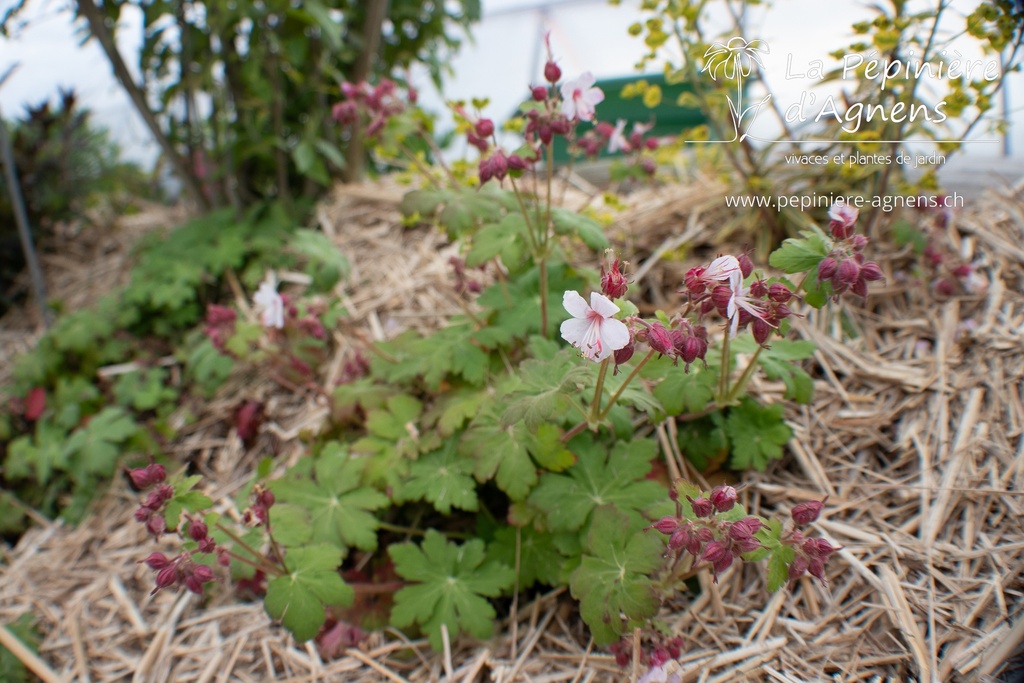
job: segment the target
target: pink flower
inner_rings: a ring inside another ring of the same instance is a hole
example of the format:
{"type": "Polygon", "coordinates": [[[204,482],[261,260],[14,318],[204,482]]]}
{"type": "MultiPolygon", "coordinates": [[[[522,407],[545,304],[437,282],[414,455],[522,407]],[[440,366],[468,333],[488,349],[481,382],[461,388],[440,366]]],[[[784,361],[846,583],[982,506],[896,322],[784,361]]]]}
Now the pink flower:
{"type": "Polygon", "coordinates": [[[254,297],[254,301],[261,309],[261,321],[264,326],[280,328],[284,327],[284,303],[273,282],[265,281],[260,286],[254,297]]]}
{"type": "Polygon", "coordinates": [[[618,119],[616,125],[609,135],[608,149],[608,153],[615,153],[620,151],[625,152],[631,151],[631,146],[625,135],[625,131],[626,121],[622,119],[618,119]]]}
{"type": "Polygon", "coordinates": [[[601,361],[611,356],[613,352],[626,346],[630,340],[629,331],[625,324],[613,317],[620,309],[607,298],[596,292],[592,293],[590,306],[576,291],[569,290],[564,293],[563,306],[574,317],[563,322],[560,328],[562,338],[580,350],[585,358],[595,361],[601,361]]]}
{"type": "Polygon", "coordinates": [[[586,71],[578,79],[565,82],[561,87],[561,94],[563,99],[562,112],[568,119],[573,120],[589,121],[593,120],[595,112],[595,106],[604,100],[604,93],[598,88],[594,86],[595,78],[591,72],[586,71]]]}

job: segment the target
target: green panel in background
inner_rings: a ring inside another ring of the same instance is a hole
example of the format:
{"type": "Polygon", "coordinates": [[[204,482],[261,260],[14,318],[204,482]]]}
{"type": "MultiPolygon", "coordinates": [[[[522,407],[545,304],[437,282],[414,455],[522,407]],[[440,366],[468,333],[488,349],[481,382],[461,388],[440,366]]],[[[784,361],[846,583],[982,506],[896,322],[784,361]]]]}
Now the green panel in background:
{"type": "MultiPolygon", "coordinates": [[[[597,119],[614,125],[619,118],[627,121],[626,134],[630,131],[633,123],[655,122],[654,128],[648,134],[656,137],[677,136],[684,130],[707,123],[707,119],[699,109],[679,106],[676,102],[683,93],[692,93],[692,87],[684,82],[668,84],[664,74],[651,74],[597,80],[596,85],[605,93],[605,100],[597,106],[597,119]],[[654,108],[645,107],[641,94],[627,99],[622,96],[624,87],[642,80],[660,87],[662,91],[662,101],[654,108]]],[[[564,163],[570,160],[564,138],[555,137],[555,163],[564,163]]],[[[581,135],[592,128],[592,124],[582,122],[577,129],[577,134],[581,135]]],[[[600,154],[601,158],[620,156],[620,154],[609,155],[604,148],[600,154]]]]}

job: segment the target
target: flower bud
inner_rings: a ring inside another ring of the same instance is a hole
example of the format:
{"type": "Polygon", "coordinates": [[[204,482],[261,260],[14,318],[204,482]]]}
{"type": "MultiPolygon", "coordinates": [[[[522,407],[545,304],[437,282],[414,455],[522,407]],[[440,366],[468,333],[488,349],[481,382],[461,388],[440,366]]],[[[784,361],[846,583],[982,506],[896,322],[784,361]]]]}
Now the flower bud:
{"type": "Polygon", "coordinates": [[[192,576],[193,576],[203,582],[208,582],[213,581],[214,577],[213,571],[209,566],[202,564],[193,564],[192,576]]]}
{"type": "Polygon", "coordinates": [[[516,154],[510,154],[507,160],[509,170],[521,171],[527,168],[528,164],[523,158],[516,154]]]}
{"type": "Polygon", "coordinates": [[[257,499],[260,505],[266,508],[269,508],[273,506],[276,500],[274,494],[270,490],[264,489],[258,495],[257,499]]]}
{"type": "Polygon", "coordinates": [[[860,274],[861,278],[867,281],[876,281],[884,279],[884,275],[876,262],[867,262],[862,265],[860,274]]]}
{"type": "Polygon", "coordinates": [[[630,340],[623,348],[614,351],[613,355],[614,361],[616,366],[622,365],[630,360],[634,354],[635,348],[635,343],[631,336],[630,340]]]}
{"type": "Polygon", "coordinates": [[[792,581],[797,579],[805,573],[809,565],[809,562],[807,558],[801,555],[797,555],[789,566],[788,569],[789,580],[792,581]]]}
{"type": "Polygon", "coordinates": [[[865,248],[869,242],[869,238],[860,234],[854,234],[848,242],[854,251],[859,252],[865,248]]]}
{"type": "Polygon", "coordinates": [[[713,562],[713,570],[715,577],[716,584],[718,575],[725,572],[732,564],[734,560],[733,554],[731,552],[724,556],[717,561],[713,562]]]}
{"type": "Polygon", "coordinates": [[[549,60],[544,67],[544,77],[548,82],[553,84],[558,82],[561,77],[561,69],[554,62],[549,60]]]}
{"type": "Polygon", "coordinates": [[[571,131],[572,125],[569,119],[560,115],[552,119],[550,123],[553,133],[560,135],[566,135],[571,131]]]}
{"type": "Polygon", "coordinates": [[[152,463],[145,468],[148,474],[150,481],[155,484],[162,484],[166,479],[166,469],[162,464],[152,463]]]}
{"type": "Polygon", "coordinates": [[[761,520],[755,517],[749,516],[733,522],[729,527],[729,536],[734,540],[748,539],[752,537],[765,526],[761,520]]]}
{"type": "Polygon", "coordinates": [[[695,336],[689,336],[684,339],[679,350],[679,356],[683,359],[684,363],[689,364],[698,359],[704,359],[707,351],[707,342],[695,336]]]}
{"type": "Polygon", "coordinates": [[[647,176],[653,177],[657,169],[656,163],[651,159],[647,157],[643,157],[640,162],[640,167],[647,176]]]}
{"type": "Polygon", "coordinates": [[[154,536],[159,536],[166,531],[166,523],[164,517],[160,515],[155,515],[146,520],[146,527],[148,532],[154,536]]]}
{"type": "Polygon", "coordinates": [[[644,142],[644,146],[650,151],[656,150],[659,146],[659,141],[655,138],[647,138],[644,142]]]}
{"type": "Polygon", "coordinates": [[[718,512],[726,512],[730,510],[738,500],[738,494],[734,487],[727,485],[721,485],[714,488],[710,494],[710,501],[718,512]]]}
{"type": "Polygon", "coordinates": [[[768,287],[768,297],[771,301],[784,304],[789,302],[793,295],[791,290],[784,283],[774,283],[768,287]]]}
{"type": "Polygon", "coordinates": [[[151,518],[153,514],[153,510],[145,506],[141,506],[141,507],[135,510],[134,515],[135,520],[140,523],[146,523],[151,518]]]}
{"type": "Polygon", "coordinates": [[[206,538],[208,535],[208,527],[203,521],[195,521],[190,523],[188,531],[189,536],[195,541],[199,541],[206,538]]]}
{"type": "Polygon", "coordinates": [[[707,561],[712,563],[716,563],[722,560],[726,557],[732,557],[731,551],[724,542],[716,541],[710,541],[705,547],[700,561],[707,561]]]}
{"type": "Polygon", "coordinates": [[[156,588],[154,591],[172,586],[176,583],[178,576],[177,566],[172,564],[161,569],[158,573],[155,579],[156,588]]]}
{"type": "Polygon", "coordinates": [[[824,506],[824,500],[820,501],[810,501],[798,504],[792,509],[791,514],[794,523],[801,527],[812,523],[817,520],[824,506]]]}
{"type": "Polygon", "coordinates": [[[648,529],[654,529],[665,535],[671,535],[679,529],[680,523],[677,518],[670,516],[665,516],[647,528],[648,529]]]}
{"type": "Polygon", "coordinates": [[[207,536],[198,541],[198,548],[200,552],[205,553],[211,553],[215,551],[218,547],[215,541],[211,537],[207,536]]]}
{"type": "Polygon", "coordinates": [[[753,270],[754,265],[749,256],[745,253],[741,253],[736,257],[740,267],[743,278],[745,278],[749,276],[753,270]]]}
{"type": "Polygon", "coordinates": [[[661,354],[671,357],[675,354],[670,333],[661,322],[655,322],[648,327],[647,342],[651,349],[661,354]]]}
{"type": "Polygon", "coordinates": [[[755,340],[759,345],[764,346],[770,336],[772,329],[768,323],[759,318],[755,318],[752,323],[751,328],[752,333],[755,340]]]}
{"type": "Polygon", "coordinates": [[[610,299],[620,298],[625,295],[628,288],[629,281],[620,270],[620,260],[615,258],[607,271],[602,264],[601,271],[601,282],[602,292],[610,299]]]}
{"type": "Polygon", "coordinates": [[[133,486],[137,489],[142,490],[150,487],[153,483],[148,467],[144,468],[137,468],[130,470],[128,474],[133,486]]]}
{"type": "Polygon", "coordinates": [[[834,552],[841,548],[832,546],[825,538],[807,538],[800,547],[806,555],[810,557],[816,557],[826,559],[834,552]]]}
{"type": "Polygon", "coordinates": [[[534,86],[531,91],[532,100],[540,102],[543,101],[547,98],[549,92],[547,87],[541,86],[534,86]]]}
{"type": "Polygon", "coordinates": [[[494,134],[495,127],[493,122],[491,119],[483,118],[476,122],[475,129],[476,134],[482,138],[487,138],[494,134]]]}
{"type": "Polygon", "coordinates": [[[730,302],[733,298],[733,291],[728,285],[718,285],[712,290],[711,297],[711,301],[715,308],[721,311],[726,311],[730,302]]]}
{"type": "Polygon", "coordinates": [[[691,538],[689,533],[685,527],[681,527],[671,534],[668,545],[669,549],[674,550],[678,550],[689,545],[691,538]]]}
{"type": "Polygon", "coordinates": [[[839,265],[836,271],[835,280],[840,284],[848,287],[854,285],[859,278],[860,268],[855,259],[845,259],[839,265]]]}
{"type": "Polygon", "coordinates": [[[143,561],[150,569],[157,570],[163,569],[171,564],[171,560],[166,557],[163,553],[158,552],[154,552],[143,561]]]}
{"type": "Polygon", "coordinates": [[[818,280],[823,281],[832,279],[836,272],[838,265],[837,261],[831,257],[827,257],[818,264],[818,280]]]}
{"type": "Polygon", "coordinates": [[[698,518],[704,518],[713,514],[715,509],[712,501],[705,497],[701,497],[694,499],[687,497],[691,505],[694,515],[698,518]]]}

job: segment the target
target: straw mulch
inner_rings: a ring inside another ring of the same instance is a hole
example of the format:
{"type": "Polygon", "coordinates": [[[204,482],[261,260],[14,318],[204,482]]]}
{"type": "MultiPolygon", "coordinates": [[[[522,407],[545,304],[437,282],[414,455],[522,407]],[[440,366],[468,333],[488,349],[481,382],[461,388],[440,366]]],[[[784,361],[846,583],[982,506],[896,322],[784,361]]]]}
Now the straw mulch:
{"type": "MultiPolygon", "coordinates": [[[[981,260],[991,283],[985,294],[936,302],[921,283],[899,278],[905,254],[882,253],[888,283],[874,291],[866,307],[847,306],[845,327],[860,330],[856,339],[837,340],[844,322],[836,313],[808,315],[797,327],[818,344],[815,405],[789,409],[794,435],[787,459],[763,473],[743,473],[744,495],[753,511],[784,514],[792,504],[829,494],[826,514],[815,530],[843,548],[830,562],[827,588],[807,579],[773,596],[765,592],[762,567],[732,568],[715,585],[706,572],[698,573],[702,591],[672,599],[661,613],[666,626],[686,643],[678,668],[683,681],[810,680],[982,681],[998,674],[1024,636],[1022,609],[1024,550],[1020,495],[1024,466],[1024,275],[1024,197],[1008,189],[958,216],[947,237],[963,256],[981,260]]],[[[52,523],[32,529],[8,555],[0,577],[0,621],[7,623],[26,611],[36,617],[44,638],[36,671],[47,681],[533,681],[633,681],[643,671],[618,669],[609,655],[594,648],[564,592],[525,597],[489,643],[454,642],[440,654],[393,631],[382,632],[326,662],[311,644],[298,645],[255,604],[238,603],[221,591],[205,605],[191,593],[149,595],[153,577],[136,561],[153,549],[131,517],[135,498],[117,482],[86,523],[75,529],[52,523]]],[[[319,224],[353,262],[355,273],[342,292],[347,307],[366,334],[381,339],[407,327],[430,328],[457,310],[447,258],[456,252],[435,230],[399,228],[399,187],[383,184],[341,189],[318,210],[319,224]]],[[[230,513],[230,498],[245,481],[256,459],[272,448],[288,459],[302,455],[298,435],[327,419],[317,397],[289,394],[257,376],[237,377],[176,442],[177,455],[190,457],[211,479],[214,498],[230,513]],[[247,452],[223,420],[245,396],[263,399],[272,418],[255,448],[247,452]]],[[[616,225],[642,289],[672,293],[685,264],[670,259],[682,242],[705,240],[718,221],[720,188],[698,182],[635,193],[616,225]]],[[[659,434],[672,467],[685,470],[669,424],[659,434]]],[[[343,343],[325,372],[330,381],[353,350],[343,343]]],[[[781,396],[781,387],[763,381],[754,387],[766,400],[781,396]]]]}

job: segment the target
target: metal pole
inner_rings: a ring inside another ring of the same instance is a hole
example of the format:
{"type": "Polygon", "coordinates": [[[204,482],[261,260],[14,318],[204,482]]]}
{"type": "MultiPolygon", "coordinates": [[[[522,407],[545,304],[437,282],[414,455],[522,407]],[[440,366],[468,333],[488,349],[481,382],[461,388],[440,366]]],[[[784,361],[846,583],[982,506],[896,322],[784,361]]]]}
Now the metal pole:
{"type": "MultiPolygon", "coordinates": [[[[8,192],[15,215],[20,241],[29,271],[33,293],[45,326],[49,328],[52,322],[52,315],[47,306],[45,284],[33,242],[26,210],[15,165],[11,144],[6,125],[0,112],[0,149],[8,192]]],[[[15,63],[0,79],[0,87],[17,66],[15,63]]]]}

